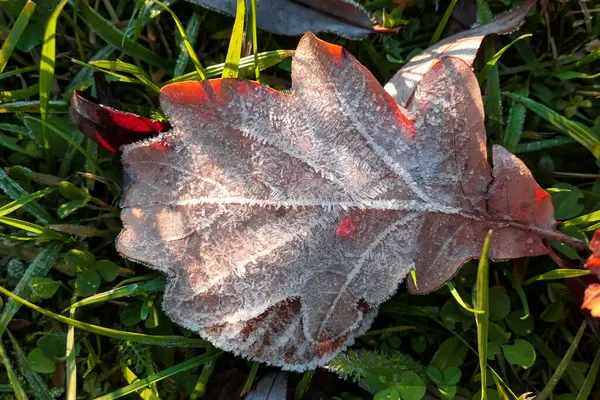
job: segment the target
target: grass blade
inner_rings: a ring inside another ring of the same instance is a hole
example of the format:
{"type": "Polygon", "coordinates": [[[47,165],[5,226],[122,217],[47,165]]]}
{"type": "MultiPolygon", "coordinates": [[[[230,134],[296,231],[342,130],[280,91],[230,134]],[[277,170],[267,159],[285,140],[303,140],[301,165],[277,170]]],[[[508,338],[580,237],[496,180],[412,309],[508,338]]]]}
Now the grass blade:
{"type": "Polygon", "coordinates": [[[135,284],[127,285],[88,297],[72,304],[67,310],[77,307],[82,307],[100,303],[121,298],[157,292],[163,290],[165,284],[163,280],[155,279],[143,285],[135,284]]]}
{"type": "Polygon", "coordinates": [[[487,358],[489,327],[489,255],[492,233],[491,229],[486,236],[478,268],[476,288],[476,308],[484,313],[479,314],[475,314],[477,329],[478,355],[480,368],[482,400],[486,400],[487,395],[486,392],[487,384],[486,380],[487,372],[487,358]]]}
{"type": "Polygon", "coordinates": [[[8,62],[20,38],[36,8],[36,4],[32,1],[28,1],[23,8],[0,49],[0,73],[2,73],[8,62]]]}
{"type": "MultiPolygon", "coordinates": [[[[208,382],[213,373],[217,363],[218,359],[218,354],[216,357],[207,361],[204,365],[200,376],[197,381],[193,391],[190,397],[190,400],[196,400],[202,397],[206,392],[208,382]]],[[[215,352],[214,348],[207,351],[209,352],[215,352]]]]}
{"type": "Polygon", "coordinates": [[[481,314],[484,312],[483,311],[469,307],[466,303],[462,298],[454,286],[451,280],[446,283],[452,295],[461,307],[467,311],[476,314],[481,314]]]}
{"type": "Polygon", "coordinates": [[[239,74],[239,66],[244,36],[244,20],[246,12],[246,0],[237,0],[237,4],[235,20],[226,58],[225,64],[225,68],[223,69],[222,78],[237,78],[239,74]]]}
{"type": "MultiPolygon", "coordinates": [[[[62,245],[57,243],[51,243],[41,252],[34,259],[29,266],[13,291],[15,296],[24,297],[30,296],[31,288],[31,281],[33,277],[41,277],[46,276],[58,257],[62,245]]],[[[0,315],[0,335],[4,332],[16,312],[20,309],[21,305],[18,301],[12,300],[8,300],[0,315]]]]}
{"type": "MultiPolygon", "coordinates": [[[[7,175],[3,168],[0,168],[0,187],[8,196],[14,200],[18,200],[28,195],[28,192],[24,189],[15,181],[7,175]]],[[[28,203],[22,207],[31,214],[40,223],[46,225],[55,222],[54,218],[43,208],[39,205],[35,203],[28,203]]]]}
{"type": "Polygon", "coordinates": [[[505,95],[521,103],[530,110],[557,128],[564,134],[570,137],[578,142],[588,149],[597,159],[600,158],[600,140],[588,129],[578,124],[571,121],[548,107],[528,98],[515,93],[505,93],[505,95]]]}
{"type": "Polygon", "coordinates": [[[160,2],[155,0],[154,2],[166,11],[171,15],[177,27],[188,54],[192,61],[195,67],[197,73],[201,80],[205,80],[206,76],[203,68],[196,54],[190,41],[187,36],[184,28],[178,17],[176,15],[171,9],[160,2]]]}
{"type": "Polygon", "coordinates": [[[444,14],[433,35],[428,45],[429,48],[439,41],[449,19],[458,1],[459,0],[452,0],[448,6],[444,14]]]}
{"type": "Polygon", "coordinates": [[[33,121],[43,125],[43,126],[48,128],[58,135],[79,151],[86,159],[88,161],[99,171],[101,175],[105,175],[103,171],[96,161],[94,157],[88,152],[77,142],[69,135],[56,127],[50,123],[39,119],[34,117],[29,116],[24,118],[24,121],[33,121]]]}
{"type": "MultiPolygon", "coordinates": [[[[132,64],[123,62],[119,60],[114,61],[106,60],[99,60],[90,62],[91,65],[110,70],[112,72],[118,71],[128,73],[135,76],[137,79],[148,87],[156,92],[160,92],[160,88],[155,84],[144,70],[137,66],[132,64]]],[[[120,75],[116,75],[120,77],[120,75]]]]}
{"type": "Polygon", "coordinates": [[[38,306],[12,293],[0,285],[0,293],[9,297],[16,302],[59,322],[67,324],[79,329],[96,334],[121,340],[126,340],[151,345],[155,345],[167,347],[187,347],[202,348],[209,345],[206,341],[199,339],[192,339],[180,336],[154,335],[150,335],[113,329],[87,323],[59,315],[38,306]]]}
{"type": "MultiPolygon", "coordinates": [[[[139,381],[139,379],[132,370],[128,367],[123,359],[120,359],[120,364],[122,373],[127,382],[127,383],[131,384],[139,381]]],[[[136,391],[140,397],[144,400],[161,400],[148,388],[141,388],[136,391]]]]}
{"type": "Polygon", "coordinates": [[[34,398],[38,400],[54,400],[54,397],[45,383],[38,373],[37,373],[30,368],[26,357],[23,351],[14,337],[9,331],[6,331],[13,347],[17,362],[22,375],[24,376],[34,394],[34,398]]]}
{"type": "MultiPolygon", "coordinates": [[[[524,105],[514,100],[509,111],[505,134],[503,140],[504,147],[513,153],[517,150],[517,146],[522,135],[526,114],[526,109],[524,105]]],[[[527,97],[529,94],[529,79],[527,79],[526,83],[521,86],[516,93],[522,96],[527,97]]]]}
{"type": "Polygon", "coordinates": [[[39,68],[37,67],[39,66],[28,66],[30,67],[25,67],[12,70],[7,72],[1,73],[0,74],[0,80],[13,76],[33,71],[39,68]]]}
{"type": "MultiPolygon", "coordinates": [[[[263,52],[258,54],[258,69],[261,71],[277,64],[283,60],[293,55],[295,51],[291,50],[277,50],[273,51],[263,52]]],[[[254,56],[248,56],[240,59],[239,69],[242,74],[250,73],[256,66],[254,56]]],[[[222,74],[226,63],[219,63],[206,68],[205,71],[207,78],[217,77],[222,74]]],[[[173,83],[199,79],[199,76],[197,72],[191,72],[175,78],[161,84],[162,86],[173,83]]]]}
{"type": "MultiPolygon", "coordinates": [[[[48,19],[43,36],[43,44],[41,53],[39,85],[40,107],[41,118],[44,122],[47,121],[48,113],[48,106],[50,101],[51,91],[54,79],[56,48],[56,29],[58,17],[69,0],[62,0],[56,7],[48,19]]],[[[52,156],[45,126],[44,125],[43,134],[44,139],[43,142],[47,159],[49,164],[52,156]]]]}
{"type": "Polygon", "coordinates": [[[598,382],[596,378],[600,369],[600,349],[599,349],[590,368],[583,385],[577,396],[576,400],[584,400],[588,399],[595,384],[598,382]]]}
{"type": "Polygon", "coordinates": [[[546,400],[549,396],[553,394],[554,389],[565,372],[576,350],[586,328],[588,323],[584,320],[581,325],[569,348],[550,379],[547,384],[541,392],[536,397],[537,400],[546,400]]]}
{"type": "Polygon", "coordinates": [[[14,392],[14,394],[18,400],[28,400],[28,397],[25,392],[21,384],[17,375],[12,367],[10,360],[7,355],[3,345],[0,340],[0,358],[6,370],[7,375],[14,392]]]}
{"type": "MultiPolygon", "coordinates": [[[[201,20],[197,13],[194,13],[188,22],[187,29],[186,27],[185,33],[192,47],[194,46],[198,36],[201,20]]],[[[180,53],[177,59],[174,70],[174,77],[182,76],[185,72],[186,67],[190,59],[189,53],[186,48],[186,44],[182,40],[181,45],[180,53]]]]}
{"type": "Polygon", "coordinates": [[[557,269],[533,277],[524,282],[522,286],[527,286],[535,282],[539,281],[552,280],[573,278],[588,275],[592,272],[588,270],[570,269],[557,269]]]}
{"type": "Polygon", "coordinates": [[[1,207],[0,208],[0,217],[7,215],[12,212],[23,207],[31,202],[48,194],[55,190],[55,188],[48,187],[39,191],[24,196],[20,198],[1,207]]]}
{"type": "MultiPolygon", "coordinates": [[[[65,394],[66,400],[77,400],[77,373],[76,358],[75,335],[75,329],[73,326],[69,325],[67,329],[67,339],[65,352],[66,354],[65,367],[66,383],[65,394]]],[[[69,312],[69,317],[74,318],[75,316],[76,308],[72,308],[69,312]]],[[[77,295],[73,294],[71,302],[73,303],[77,300],[77,295]]]]}
{"type": "Polygon", "coordinates": [[[27,99],[34,95],[38,93],[39,89],[39,84],[35,84],[25,89],[9,91],[0,91],[0,103],[17,101],[27,99]]]}
{"type": "Polygon", "coordinates": [[[125,35],[110,22],[105,19],[90,6],[87,1],[78,1],[78,9],[79,15],[89,26],[93,30],[109,44],[113,46],[132,57],[139,59],[160,68],[171,68],[173,64],[171,61],[157,55],[150,50],[138,44],[125,35]]]}
{"type": "Polygon", "coordinates": [[[253,53],[255,69],[255,77],[256,81],[260,81],[260,72],[258,58],[258,50],[257,27],[257,11],[256,0],[251,0],[250,3],[251,8],[251,12],[249,20],[250,24],[250,29],[252,37],[252,41],[253,53]]]}
{"type": "Polygon", "coordinates": [[[492,69],[497,63],[501,56],[513,45],[520,40],[525,38],[532,37],[532,34],[525,34],[515,39],[507,45],[494,54],[486,63],[486,64],[479,74],[478,81],[480,85],[485,82],[492,69]]]}
{"type": "Polygon", "coordinates": [[[158,381],[165,379],[178,373],[186,371],[197,367],[217,357],[223,352],[218,351],[216,352],[207,352],[206,354],[194,357],[188,360],[157,373],[103,396],[97,398],[94,400],[113,400],[127,395],[158,381]]]}

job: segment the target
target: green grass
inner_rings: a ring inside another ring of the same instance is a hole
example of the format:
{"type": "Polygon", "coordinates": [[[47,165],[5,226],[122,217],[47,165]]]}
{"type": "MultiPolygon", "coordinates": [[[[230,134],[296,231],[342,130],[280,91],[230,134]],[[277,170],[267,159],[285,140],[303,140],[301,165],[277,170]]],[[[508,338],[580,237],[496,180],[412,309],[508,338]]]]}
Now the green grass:
{"type": "MultiPolygon", "coordinates": [[[[160,308],[164,277],[117,255],[113,243],[120,230],[118,203],[122,193],[120,156],[103,150],[72,127],[66,110],[74,89],[96,90],[91,72],[96,71],[113,83],[112,94],[125,110],[147,116],[161,116],[157,94],[165,84],[224,76],[252,79],[282,91],[290,87],[290,58],[299,38],[275,36],[256,28],[252,18],[257,2],[247,2],[246,13],[231,19],[181,1],[0,1],[0,349],[0,399],[119,399],[235,398],[250,391],[270,368],[215,349],[195,334],[173,324],[160,308]]],[[[350,350],[330,364],[337,374],[322,369],[289,375],[292,398],[364,399],[385,398],[419,399],[426,386],[433,395],[446,399],[522,399],[524,393],[533,392],[541,399],[584,400],[599,392],[600,349],[598,320],[585,319],[573,290],[589,272],[580,268],[588,255],[550,242],[562,265],[545,256],[495,262],[484,256],[480,263],[468,262],[446,287],[426,296],[411,296],[403,287],[382,307],[373,326],[350,350]]],[[[505,145],[528,165],[543,188],[549,189],[566,222],[560,228],[584,240],[600,227],[600,80],[597,75],[600,51],[592,40],[600,35],[600,14],[591,12],[591,4],[574,0],[557,4],[547,1],[547,16],[538,6],[530,13],[522,31],[486,40],[475,68],[481,84],[487,115],[489,142],[505,145]]],[[[382,14],[405,27],[401,34],[385,36],[373,34],[363,41],[347,41],[329,33],[318,37],[345,46],[383,83],[412,56],[466,23],[451,16],[457,1],[439,1],[439,8],[419,2],[403,11],[391,0],[364,1],[365,6],[379,22],[382,14]]],[[[472,12],[484,21],[520,2],[504,0],[478,0],[472,12]]]]}

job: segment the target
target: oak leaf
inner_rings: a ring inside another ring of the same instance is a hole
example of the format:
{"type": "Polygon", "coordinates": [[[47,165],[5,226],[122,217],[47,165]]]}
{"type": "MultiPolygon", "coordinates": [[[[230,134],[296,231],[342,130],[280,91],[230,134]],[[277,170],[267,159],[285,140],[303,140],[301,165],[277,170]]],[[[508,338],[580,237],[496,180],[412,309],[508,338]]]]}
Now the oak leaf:
{"type": "Polygon", "coordinates": [[[528,0],[519,7],[496,16],[490,23],[478,26],[466,31],[458,33],[442,40],[410,59],[390,80],[385,86],[386,91],[401,105],[405,105],[410,99],[417,85],[421,80],[424,74],[443,58],[448,56],[459,58],[469,65],[473,64],[482,41],[488,34],[505,34],[513,32],[521,26],[528,11],[536,4],[537,0],[528,0]]]}
{"type": "Polygon", "coordinates": [[[116,242],[121,255],[163,272],[169,277],[162,307],[170,318],[228,351],[296,371],[323,365],[368,329],[380,303],[391,297],[410,270],[415,270],[417,285],[408,280],[412,293],[430,293],[452,277],[466,260],[478,257],[487,231],[494,229],[491,258],[502,259],[547,254],[543,239],[557,239],[570,244],[580,243],[554,230],[553,208],[549,194],[540,188],[525,165],[501,146],[493,146],[493,168],[488,164],[482,100],[477,81],[468,64],[456,58],[443,58],[425,74],[407,108],[399,107],[366,68],[359,64],[347,51],[306,34],[300,42],[293,62],[291,94],[281,93],[252,81],[228,79],[172,84],[161,89],[160,100],[174,127],[150,140],[124,146],[123,159],[127,181],[122,201],[124,229],[116,242]]]}

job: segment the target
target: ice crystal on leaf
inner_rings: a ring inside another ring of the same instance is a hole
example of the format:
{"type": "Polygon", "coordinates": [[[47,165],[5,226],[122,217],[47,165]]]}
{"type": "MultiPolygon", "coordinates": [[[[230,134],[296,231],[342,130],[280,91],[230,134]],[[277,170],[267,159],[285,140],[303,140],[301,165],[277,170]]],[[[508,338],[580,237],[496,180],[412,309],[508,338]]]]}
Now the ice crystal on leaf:
{"type": "Polygon", "coordinates": [[[488,164],[482,100],[477,81],[469,66],[457,58],[443,58],[424,75],[406,109],[399,107],[366,68],[340,47],[322,42],[309,33],[300,41],[293,63],[291,94],[283,94],[252,81],[227,79],[171,84],[161,90],[161,103],[174,128],[147,141],[126,146],[122,155],[128,182],[122,202],[124,229],[116,245],[122,255],[164,272],[169,277],[162,307],[175,322],[195,331],[219,347],[253,359],[298,371],[324,364],[368,329],[380,304],[391,296],[412,268],[416,270],[418,287],[410,280],[408,287],[414,293],[430,293],[452,277],[466,260],[478,257],[487,230],[494,229],[491,257],[500,259],[547,254],[543,239],[571,240],[555,230],[551,197],[538,186],[524,164],[502,147],[493,146],[493,168],[488,164]]]}

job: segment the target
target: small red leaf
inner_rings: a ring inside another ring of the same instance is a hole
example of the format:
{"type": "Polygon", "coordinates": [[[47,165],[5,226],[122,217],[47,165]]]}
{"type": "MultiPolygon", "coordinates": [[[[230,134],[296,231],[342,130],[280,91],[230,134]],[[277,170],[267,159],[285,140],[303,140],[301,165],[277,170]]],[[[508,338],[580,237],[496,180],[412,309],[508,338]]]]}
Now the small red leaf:
{"type": "Polygon", "coordinates": [[[120,111],[92,101],[85,98],[81,91],[75,91],[72,100],[69,112],[71,119],[78,129],[88,137],[99,143],[105,148],[111,152],[115,152],[119,151],[120,146],[156,136],[159,133],[170,129],[170,125],[164,122],[156,121],[131,113],[120,111]]]}

